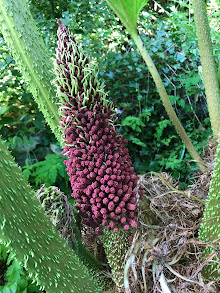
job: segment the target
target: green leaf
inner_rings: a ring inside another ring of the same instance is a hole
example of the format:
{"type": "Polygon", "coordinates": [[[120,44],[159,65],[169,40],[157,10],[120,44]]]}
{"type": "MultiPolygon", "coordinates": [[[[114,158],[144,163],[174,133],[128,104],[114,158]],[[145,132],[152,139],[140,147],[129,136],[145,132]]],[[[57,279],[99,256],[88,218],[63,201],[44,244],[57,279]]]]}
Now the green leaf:
{"type": "Polygon", "coordinates": [[[171,125],[171,121],[167,119],[163,119],[165,120],[160,121],[158,124],[157,130],[154,136],[158,139],[160,139],[165,128],[169,125],[171,125]]]}
{"type": "Polygon", "coordinates": [[[52,166],[49,172],[49,179],[50,179],[52,184],[54,184],[56,182],[57,172],[57,166],[55,165],[56,166],[52,166]]]}
{"type": "Polygon", "coordinates": [[[10,107],[6,106],[4,106],[0,108],[0,115],[6,114],[10,109],[10,107]]]}
{"type": "Polygon", "coordinates": [[[108,4],[111,8],[116,14],[118,16],[129,32],[129,33],[133,33],[137,34],[136,30],[137,24],[137,19],[139,14],[141,10],[148,1],[149,0],[106,0],[108,4]]]}
{"type": "Polygon", "coordinates": [[[146,144],[137,138],[135,137],[133,137],[132,140],[132,142],[136,144],[137,145],[139,145],[143,147],[146,147],[146,144]]]}
{"type": "Polygon", "coordinates": [[[141,130],[140,126],[144,127],[145,125],[139,117],[129,116],[127,116],[122,122],[122,126],[127,126],[131,127],[134,131],[141,132],[141,130]]]}
{"type": "Polygon", "coordinates": [[[4,260],[5,261],[7,259],[8,255],[7,250],[8,252],[8,248],[6,247],[2,244],[0,244],[0,260],[4,260]]]}
{"type": "Polygon", "coordinates": [[[16,288],[17,286],[17,284],[20,279],[22,274],[24,274],[23,269],[20,265],[18,261],[14,259],[12,263],[9,267],[6,273],[6,277],[8,282],[12,284],[10,285],[16,284],[16,288]]]}
{"type": "Polygon", "coordinates": [[[59,173],[61,176],[61,177],[65,178],[66,172],[65,168],[67,167],[62,163],[58,163],[57,166],[57,170],[58,168],[59,173]]]}
{"type": "Polygon", "coordinates": [[[23,174],[26,180],[28,181],[30,174],[31,176],[31,171],[29,169],[25,169],[24,171],[23,169],[23,174]]]}
{"type": "Polygon", "coordinates": [[[11,293],[11,292],[10,288],[6,287],[5,286],[1,292],[2,293],[11,293]]]}
{"type": "Polygon", "coordinates": [[[181,98],[178,96],[169,95],[169,98],[172,105],[176,103],[174,102],[176,102],[181,98]]]}
{"type": "Polygon", "coordinates": [[[169,146],[170,142],[173,138],[177,138],[175,137],[177,136],[173,135],[169,137],[161,140],[161,144],[162,143],[167,146],[169,146]]]}
{"type": "Polygon", "coordinates": [[[185,108],[186,104],[184,100],[182,99],[181,98],[178,102],[179,105],[183,108],[185,108]]]}

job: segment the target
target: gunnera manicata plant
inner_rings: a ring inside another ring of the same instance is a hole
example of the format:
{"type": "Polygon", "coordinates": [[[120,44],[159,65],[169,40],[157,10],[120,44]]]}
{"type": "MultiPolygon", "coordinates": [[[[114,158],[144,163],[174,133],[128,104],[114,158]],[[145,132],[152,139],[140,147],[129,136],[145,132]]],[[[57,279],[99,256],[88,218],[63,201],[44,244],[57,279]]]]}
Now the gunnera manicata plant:
{"type": "Polygon", "coordinates": [[[65,162],[73,191],[72,195],[75,199],[76,207],[83,219],[84,223],[94,228],[97,235],[103,234],[103,227],[116,232],[121,226],[126,230],[137,226],[136,215],[136,198],[138,178],[134,171],[126,145],[127,141],[123,139],[122,135],[118,133],[114,124],[116,117],[112,106],[106,99],[106,95],[103,89],[103,85],[97,77],[98,70],[85,54],[82,49],[71,35],[66,27],[58,20],[58,46],[56,54],[56,69],[58,90],[62,105],[62,114],[61,125],[63,128],[65,145],[63,153],[69,158],[65,162]]]}

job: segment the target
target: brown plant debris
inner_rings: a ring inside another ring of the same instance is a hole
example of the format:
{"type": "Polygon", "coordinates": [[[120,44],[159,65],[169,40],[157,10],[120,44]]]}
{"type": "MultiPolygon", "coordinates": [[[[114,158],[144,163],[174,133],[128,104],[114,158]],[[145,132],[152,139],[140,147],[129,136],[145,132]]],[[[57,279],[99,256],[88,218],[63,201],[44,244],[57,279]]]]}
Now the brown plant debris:
{"type": "Polygon", "coordinates": [[[125,287],[123,292],[142,292],[153,293],[157,292],[170,293],[168,292],[177,293],[182,292],[186,293],[197,292],[206,293],[219,292],[220,280],[203,282],[201,271],[205,264],[215,257],[219,257],[219,243],[204,243],[197,238],[199,225],[203,214],[205,194],[208,190],[213,163],[208,171],[196,179],[198,180],[185,191],[179,190],[178,183],[173,180],[172,177],[165,173],[159,174],[153,172],[140,177],[139,183],[145,189],[146,193],[139,202],[139,228],[134,237],[132,245],[127,254],[125,268],[125,287]],[[202,259],[202,252],[205,246],[209,246],[214,247],[216,253],[209,256],[206,260],[202,259]]]}

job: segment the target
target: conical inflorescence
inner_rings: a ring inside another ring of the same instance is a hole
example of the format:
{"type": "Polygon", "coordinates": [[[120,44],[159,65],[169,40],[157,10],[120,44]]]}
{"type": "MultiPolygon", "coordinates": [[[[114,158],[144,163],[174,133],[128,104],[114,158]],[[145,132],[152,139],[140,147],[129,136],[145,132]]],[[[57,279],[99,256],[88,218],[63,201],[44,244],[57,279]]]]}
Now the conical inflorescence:
{"type": "Polygon", "coordinates": [[[94,227],[97,234],[102,234],[102,226],[105,226],[109,230],[113,229],[116,233],[121,226],[127,231],[131,227],[137,227],[135,209],[136,211],[136,192],[138,179],[131,164],[128,151],[125,145],[127,141],[123,139],[122,135],[118,133],[114,124],[115,118],[113,109],[111,105],[106,99],[106,95],[103,90],[103,85],[97,78],[97,69],[90,61],[62,23],[58,21],[59,26],[58,31],[58,47],[56,57],[56,67],[58,91],[63,101],[62,110],[62,125],[64,132],[64,137],[65,143],[64,154],[69,158],[65,162],[73,191],[72,195],[75,199],[77,209],[87,225],[94,227]]]}

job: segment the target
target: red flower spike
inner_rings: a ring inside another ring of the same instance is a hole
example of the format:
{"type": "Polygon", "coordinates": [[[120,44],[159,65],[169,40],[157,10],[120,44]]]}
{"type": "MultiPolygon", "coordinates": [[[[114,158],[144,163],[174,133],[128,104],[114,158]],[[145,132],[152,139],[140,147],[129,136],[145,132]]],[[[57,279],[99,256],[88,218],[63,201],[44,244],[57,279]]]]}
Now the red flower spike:
{"type": "MultiPolygon", "coordinates": [[[[58,32],[57,65],[56,64],[57,84],[60,99],[63,103],[61,124],[64,130],[64,137],[66,144],[63,153],[69,158],[65,162],[73,191],[72,195],[76,201],[76,207],[84,219],[85,223],[96,229],[98,235],[102,233],[99,228],[107,225],[108,229],[113,229],[116,233],[120,224],[126,231],[131,227],[136,227],[136,191],[138,179],[131,165],[128,150],[125,146],[126,142],[111,123],[115,121],[115,116],[110,104],[106,101],[103,86],[97,78],[97,68],[90,64],[89,59],[78,45],[65,26],[58,20],[59,27],[58,32]]],[[[142,195],[143,191],[141,189],[138,193],[142,195]]]]}

